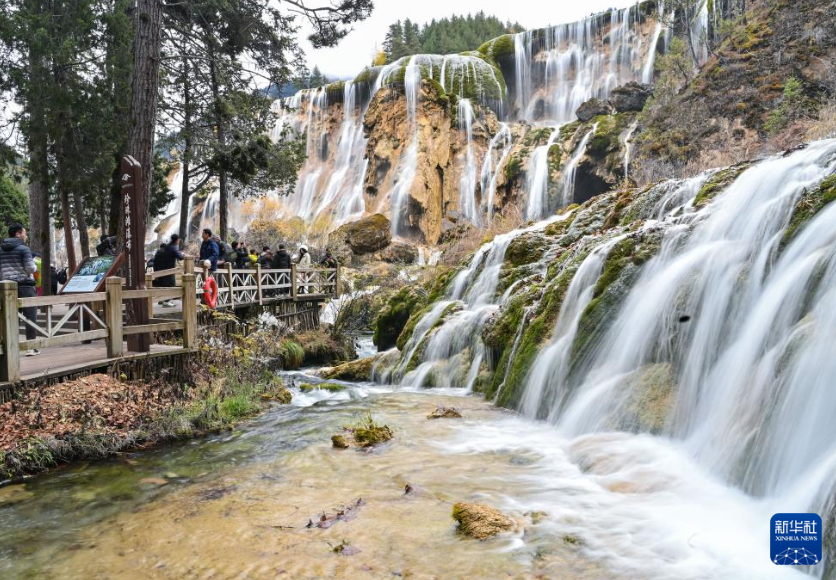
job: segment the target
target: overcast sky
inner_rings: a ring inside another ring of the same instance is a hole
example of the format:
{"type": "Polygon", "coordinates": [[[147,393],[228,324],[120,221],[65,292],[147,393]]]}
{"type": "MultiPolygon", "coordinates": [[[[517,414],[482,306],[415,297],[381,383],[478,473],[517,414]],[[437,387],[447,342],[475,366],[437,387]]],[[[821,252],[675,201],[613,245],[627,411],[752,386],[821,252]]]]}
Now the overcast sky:
{"type": "MultiPolygon", "coordinates": [[[[345,78],[355,76],[365,65],[369,64],[376,45],[381,45],[389,25],[398,19],[402,20],[408,17],[415,22],[423,24],[435,18],[472,13],[482,10],[487,14],[495,16],[504,21],[516,21],[527,29],[543,27],[547,25],[574,21],[588,15],[614,7],[620,8],[635,4],[637,0],[376,0],[374,9],[370,18],[354,26],[354,30],[335,48],[314,50],[305,38],[303,42],[310,69],[316,64],[328,78],[345,78]]],[[[322,4],[327,0],[314,0],[310,5],[322,4]]]]}

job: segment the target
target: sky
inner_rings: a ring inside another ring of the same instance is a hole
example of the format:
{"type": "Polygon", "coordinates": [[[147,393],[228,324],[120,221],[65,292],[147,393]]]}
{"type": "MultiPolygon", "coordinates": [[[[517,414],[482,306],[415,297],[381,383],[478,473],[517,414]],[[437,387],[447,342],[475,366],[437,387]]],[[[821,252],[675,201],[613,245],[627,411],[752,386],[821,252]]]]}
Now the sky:
{"type": "MultiPolygon", "coordinates": [[[[301,43],[306,53],[309,69],[317,65],[328,78],[342,79],[355,76],[370,62],[376,46],[382,45],[388,26],[397,20],[408,18],[421,25],[434,19],[483,11],[504,21],[518,22],[527,29],[540,28],[548,25],[575,21],[585,16],[612,8],[622,8],[636,3],[636,0],[421,0],[414,1],[399,0],[376,0],[374,9],[370,18],[354,25],[354,30],[333,49],[313,49],[306,39],[301,43]]],[[[310,5],[317,5],[328,0],[313,0],[310,5]]]]}

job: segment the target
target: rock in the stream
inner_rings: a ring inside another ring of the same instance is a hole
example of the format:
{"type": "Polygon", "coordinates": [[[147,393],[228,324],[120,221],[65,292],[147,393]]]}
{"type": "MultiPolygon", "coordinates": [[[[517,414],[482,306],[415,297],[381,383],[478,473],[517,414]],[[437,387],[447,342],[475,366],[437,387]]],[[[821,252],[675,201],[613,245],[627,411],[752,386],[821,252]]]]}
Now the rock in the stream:
{"type": "Polygon", "coordinates": [[[361,448],[370,448],[381,443],[391,440],[394,436],[393,431],[386,425],[378,425],[369,414],[367,418],[352,426],[344,428],[346,433],[350,434],[351,438],[343,435],[336,435],[332,436],[332,444],[336,447],[345,448],[353,444],[361,448]]]}
{"type": "Polygon", "coordinates": [[[461,412],[457,408],[453,407],[438,406],[432,413],[427,416],[428,419],[449,418],[462,418],[461,412]]]}
{"type": "Polygon", "coordinates": [[[304,383],[299,385],[299,390],[305,393],[309,393],[315,390],[322,390],[330,392],[337,392],[345,390],[346,386],[335,383],[326,383],[314,384],[304,383]]]}
{"type": "Polygon", "coordinates": [[[350,445],[343,435],[333,435],[331,439],[333,447],[340,449],[345,449],[350,447],[350,445]]]}
{"type": "Polygon", "coordinates": [[[472,538],[482,540],[492,537],[499,533],[514,530],[515,522],[497,509],[482,504],[463,502],[457,502],[453,507],[452,516],[459,524],[459,531],[463,534],[472,538]]]}
{"type": "Polygon", "coordinates": [[[323,378],[332,380],[361,381],[367,381],[371,380],[371,370],[377,357],[372,356],[341,364],[340,365],[324,369],[320,373],[323,378]]]}

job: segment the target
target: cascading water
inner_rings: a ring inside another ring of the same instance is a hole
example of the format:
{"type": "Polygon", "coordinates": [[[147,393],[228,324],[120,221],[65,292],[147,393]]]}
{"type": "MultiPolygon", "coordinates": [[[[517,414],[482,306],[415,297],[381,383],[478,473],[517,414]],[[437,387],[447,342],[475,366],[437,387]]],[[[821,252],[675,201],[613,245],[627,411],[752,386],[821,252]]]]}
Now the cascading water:
{"type": "Polygon", "coordinates": [[[634,120],[628,128],[619,138],[624,150],[624,159],[623,163],[624,167],[624,178],[626,181],[629,177],[630,164],[632,156],[633,145],[632,138],[638,126],[638,120],[634,120]]]}
{"type": "Polygon", "coordinates": [[[445,299],[438,302],[419,320],[394,371],[385,375],[391,380],[414,387],[435,386],[472,388],[486,354],[481,338],[481,332],[490,317],[511,295],[512,286],[501,297],[496,295],[506,250],[515,239],[524,234],[540,231],[556,221],[567,219],[568,213],[538,223],[532,226],[496,236],[492,242],[481,247],[470,261],[467,267],[457,274],[448,287],[445,299]]]}
{"type": "Polygon", "coordinates": [[[539,220],[549,213],[550,208],[548,187],[550,170],[549,157],[549,151],[559,136],[561,127],[557,126],[552,132],[546,144],[535,149],[531,157],[527,178],[528,200],[525,214],[527,220],[539,220]]]}
{"type": "Polygon", "coordinates": [[[610,12],[609,34],[604,35],[599,16],[592,16],[574,23],[553,26],[534,33],[530,30],[515,35],[515,103],[518,118],[530,120],[541,118],[560,123],[571,122],[579,105],[592,98],[607,99],[614,88],[629,81],[641,81],[650,59],[655,59],[655,50],[644,54],[638,5],[610,12]],[[543,66],[544,86],[535,88],[532,68],[543,66]],[[535,42],[541,43],[545,61],[542,65],[533,58],[535,42]],[[542,100],[546,109],[539,112],[537,103],[542,100]]]}
{"type": "Polygon", "coordinates": [[[488,224],[492,221],[493,217],[495,198],[499,173],[499,168],[504,166],[505,161],[510,153],[513,141],[509,126],[505,123],[501,123],[500,128],[489,144],[489,148],[484,158],[480,178],[483,203],[483,208],[488,224]]]}
{"type": "Polygon", "coordinates": [[[665,6],[664,1],[660,0],[658,7],[658,20],[650,43],[641,78],[642,82],[646,84],[650,84],[653,82],[655,62],[658,49],[658,44],[664,28],[665,12],[665,6]]]}
{"type": "MultiPolygon", "coordinates": [[[[574,435],[599,431],[618,424],[628,411],[631,381],[651,365],[670,365],[678,386],[676,400],[665,431],[682,441],[701,465],[751,493],[772,497],[795,497],[800,511],[824,507],[818,492],[829,489],[836,467],[836,435],[831,398],[826,394],[836,374],[831,348],[834,338],[833,312],[836,269],[836,206],[821,212],[783,251],[780,244],[799,196],[836,170],[836,141],[823,141],[788,156],[769,159],[744,172],[706,208],[677,213],[676,220],[668,221],[660,252],[643,269],[605,334],[584,355],[582,367],[570,375],[532,372],[521,410],[532,416],[549,416],[565,433],[574,435]],[[820,441],[821,445],[799,445],[799,441],[820,441]],[[807,495],[798,496],[799,485],[807,495]],[[803,428],[795,419],[804,417],[803,428]]],[[[555,331],[571,326],[574,316],[562,313],[555,331]]],[[[693,194],[699,185],[688,181],[679,190],[693,194]]],[[[666,194],[659,203],[669,204],[672,196],[666,194]]]]}
{"type": "Polygon", "coordinates": [[[563,180],[560,197],[560,207],[564,207],[574,202],[576,176],[577,168],[583,155],[585,154],[588,143],[597,130],[598,124],[596,123],[583,137],[563,171],[563,180]]]}
{"type": "Polygon", "coordinates": [[[457,109],[457,115],[460,129],[465,132],[466,142],[466,148],[461,173],[459,189],[459,212],[474,225],[479,226],[481,222],[476,196],[477,178],[477,163],[473,143],[473,108],[469,99],[459,99],[457,109]]]}
{"type": "Polygon", "coordinates": [[[411,57],[405,71],[404,78],[404,88],[406,97],[407,113],[409,132],[413,135],[410,144],[400,162],[400,167],[396,183],[392,190],[390,198],[392,233],[396,235],[401,234],[405,220],[406,202],[409,196],[409,192],[417,172],[419,139],[419,129],[417,121],[417,107],[420,94],[421,74],[420,66],[416,62],[416,57],[411,57]]]}

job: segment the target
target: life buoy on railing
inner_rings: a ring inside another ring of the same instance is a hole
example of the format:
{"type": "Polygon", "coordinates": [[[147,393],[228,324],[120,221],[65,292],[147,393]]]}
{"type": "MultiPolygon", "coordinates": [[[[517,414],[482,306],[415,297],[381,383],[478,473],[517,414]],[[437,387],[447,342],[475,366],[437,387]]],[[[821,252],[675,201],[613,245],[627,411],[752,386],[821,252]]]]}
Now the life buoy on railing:
{"type": "Polygon", "coordinates": [[[208,276],[204,284],[204,291],[203,296],[205,304],[212,309],[216,307],[218,296],[218,286],[216,281],[213,276],[208,276]]]}

